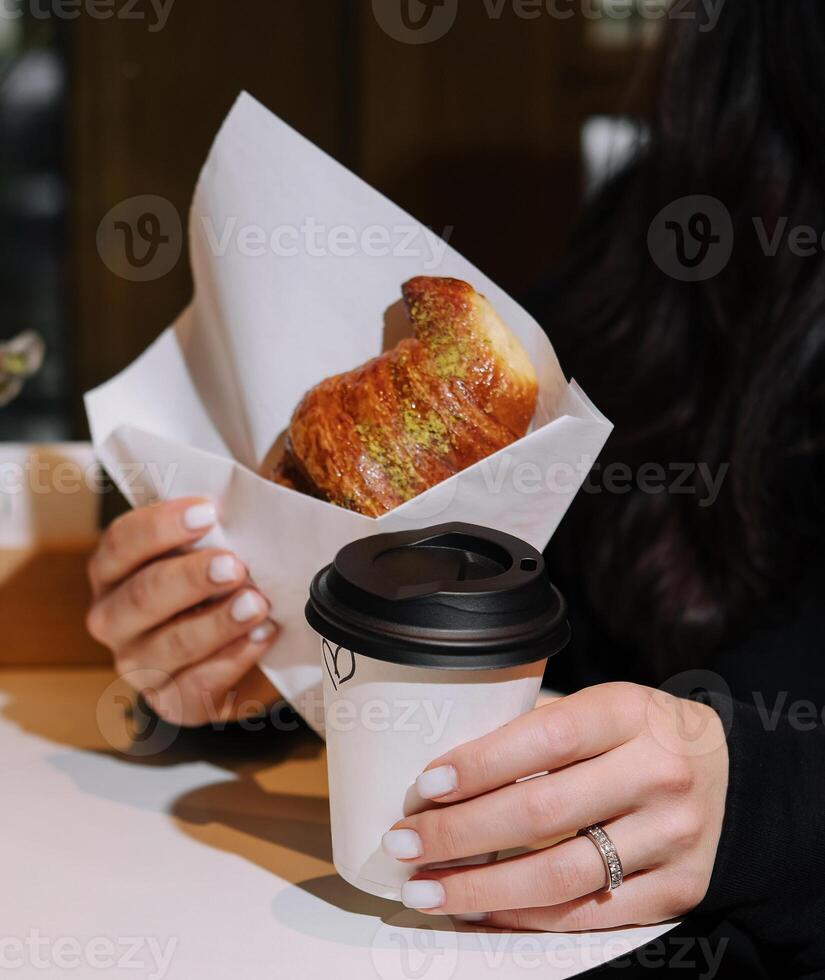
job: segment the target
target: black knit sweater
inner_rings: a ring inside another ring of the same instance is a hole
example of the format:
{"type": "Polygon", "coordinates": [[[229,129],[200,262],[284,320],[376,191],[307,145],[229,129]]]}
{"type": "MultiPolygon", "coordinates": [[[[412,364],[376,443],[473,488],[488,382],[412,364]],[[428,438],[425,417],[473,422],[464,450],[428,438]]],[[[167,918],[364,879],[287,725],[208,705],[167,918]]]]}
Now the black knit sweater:
{"type": "MultiPolygon", "coordinates": [[[[678,969],[679,976],[800,978],[825,977],[825,624],[825,569],[810,569],[801,586],[766,613],[740,643],[719,655],[703,678],[710,678],[708,694],[692,695],[717,709],[728,731],[730,774],[723,828],[710,887],[702,903],[673,934],[618,965],[603,968],[606,976],[624,970],[646,977],[655,968],[678,969]]],[[[628,678],[625,666],[630,658],[608,641],[598,621],[572,582],[567,581],[574,638],[571,647],[550,662],[545,683],[554,689],[569,692],[592,684],[621,679],[656,685],[654,680],[636,672],[628,678]]],[[[548,559],[557,579],[564,579],[563,556],[556,550],[548,559]]]]}

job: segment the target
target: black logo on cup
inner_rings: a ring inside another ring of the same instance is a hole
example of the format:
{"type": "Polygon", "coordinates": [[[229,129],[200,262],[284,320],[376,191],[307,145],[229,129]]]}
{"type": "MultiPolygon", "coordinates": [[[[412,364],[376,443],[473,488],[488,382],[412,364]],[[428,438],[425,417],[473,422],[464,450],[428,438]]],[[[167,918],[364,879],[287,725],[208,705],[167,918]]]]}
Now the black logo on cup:
{"type": "Polygon", "coordinates": [[[652,258],[659,268],[671,278],[684,282],[700,282],[713,278],[724,270],[730,261],[734,244],[734,231],[731,216],[724,204],[716,198],[705,195],[693,195],[678,200],[664,208],[654,219],[649,229],[648,246],[652,258]]]}
{"type": "Polygon", "coordinates": [[[322,645],[324,662],[335,691],[354,676],[356,667],[354,654],[349,650],[339,645],[333,650],[327,639],[322,639],[322,645]]]}

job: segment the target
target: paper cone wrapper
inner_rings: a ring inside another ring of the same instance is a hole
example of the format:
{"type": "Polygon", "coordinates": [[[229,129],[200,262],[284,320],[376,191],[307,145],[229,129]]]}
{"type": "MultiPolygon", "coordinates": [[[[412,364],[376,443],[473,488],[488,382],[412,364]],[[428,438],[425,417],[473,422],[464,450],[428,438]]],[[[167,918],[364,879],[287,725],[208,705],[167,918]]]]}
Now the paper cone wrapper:
{"type": "Polygon", "coordinates": [[[575,383],[567,383],[546,334],[518,304],[442,240],[282,122],[249,96],[242,94],[219,133],[199,181],[190,214],[190,240],[195,292],[190,308],[129,368],[85,397],[95,449],[116,484],[133,505],[192,495],[211,497],[219,507],[220,525],[200,546],[231,548],[248,566],[253,580],[270,602],[282,632],[262,666],[279,691],[320,731],[322,690],[315,635],[303,621],[310,578],[346,543],[366,535],[459,520],[497,528],[544,549],[610,434],[611,426],[575,383]],[[406,321],[399,302],[402,283],[418,274],[463,278],[486,297],[525,347],[540,378],[539,406],[529,435],[378,519],[362,516],[273,484],[258,475],[304,393],[325,378],[354,368],[398,342],[406,321]]]}

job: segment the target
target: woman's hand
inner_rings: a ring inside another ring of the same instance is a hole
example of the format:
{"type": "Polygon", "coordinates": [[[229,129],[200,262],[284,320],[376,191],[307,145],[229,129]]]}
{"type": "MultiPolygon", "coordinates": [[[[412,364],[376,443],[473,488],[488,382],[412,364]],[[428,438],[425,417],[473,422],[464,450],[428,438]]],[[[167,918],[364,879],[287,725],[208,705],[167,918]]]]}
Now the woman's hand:
{"type": "Polygon", "coordinates": [[[182,551],[203,537],[217,523],[216,509],[205,500],[191,499],[151,505],[127,513],[109,526],[88,566],[94,600],[87,617],[87,626],[93,637],[113,651],[117,672],[143,694],[148,704],[164,719],[187,727],[234,719],[244,703],[257,702],[262,707],[277,700],[277,692],[254,666],[275,640],[277,628],[269,618],[269,604],[249,582],[246,568],[235,556],[220,550],[182,551]]]}
{"type": "Polygon", "coordinates": [[[698,905],[708,889],[722,826],[728,778],[728,752],[721,718],[708,706],[628,683],[613,683],[587,689],[539,708],[487,736],[460,747],[435,760],[417,780],[420,795],[444,804],[398,822],[382,840],[385,852],[399,859],[435,864],[516,847],[539,849],[483,866],[420,871],[403,887],[403,904],[428,912],[456,914],[498,927],[555,931],[597,930],[631,924],[650,924],[682,915],[698,905]],[[601,824],[616,846],[626,877],[620,888],[605,894],[606,874],[600,853],[590,838],[570,836],[591,824],[601,824]],[[547,774],[516,782],[538,772],[547,774]]]}

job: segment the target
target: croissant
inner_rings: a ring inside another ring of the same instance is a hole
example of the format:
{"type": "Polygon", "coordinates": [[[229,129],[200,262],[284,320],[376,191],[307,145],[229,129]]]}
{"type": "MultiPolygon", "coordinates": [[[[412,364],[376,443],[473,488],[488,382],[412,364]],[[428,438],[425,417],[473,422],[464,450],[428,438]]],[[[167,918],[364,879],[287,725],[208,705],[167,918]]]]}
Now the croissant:
{"type": "Polygon", "coordinates": [[[417,277],[403,285],[402,292],[415,335],[355,370],[324,380],[305,395],[290,421],[283,456],[271,476],[275,482],[369,516],[379,516],[525,435],[536,408],[538,386],[535,372],[524,349],[486,300],[466,282],[449,278],[417,277]]]}

